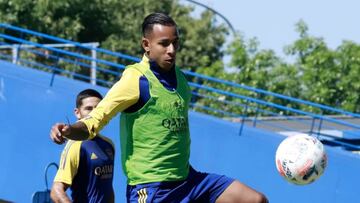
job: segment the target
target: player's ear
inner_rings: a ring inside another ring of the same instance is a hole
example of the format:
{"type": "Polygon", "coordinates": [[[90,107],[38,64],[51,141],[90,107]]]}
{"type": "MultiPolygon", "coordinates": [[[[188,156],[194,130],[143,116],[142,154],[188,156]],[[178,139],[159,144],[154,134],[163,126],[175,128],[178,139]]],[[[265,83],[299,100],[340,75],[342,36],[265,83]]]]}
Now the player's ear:
{"type": "Polygon", "coordinates": [[[79,108],[75,108],[74,111],[74,113],[78,120],[79,119],[81,118],[81,116],[79,108]]]}
{"type": "Polygon", "coordinates": [[[142,39],[142,46],[146,53],[149,53],[150,49],[150,43],[148,39],[144,37],[142,39]]]}

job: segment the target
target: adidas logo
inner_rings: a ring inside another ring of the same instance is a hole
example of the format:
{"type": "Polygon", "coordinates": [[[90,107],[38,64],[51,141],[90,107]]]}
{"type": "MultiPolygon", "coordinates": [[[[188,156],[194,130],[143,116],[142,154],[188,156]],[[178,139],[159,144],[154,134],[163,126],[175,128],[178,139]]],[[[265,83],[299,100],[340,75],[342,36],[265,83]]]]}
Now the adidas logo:
{"type": "Polygon", "coordinates": [[[97,159],[98,158],[96,154],[94,153],[92,153],[91,156],[91,160],[97,159]]]}

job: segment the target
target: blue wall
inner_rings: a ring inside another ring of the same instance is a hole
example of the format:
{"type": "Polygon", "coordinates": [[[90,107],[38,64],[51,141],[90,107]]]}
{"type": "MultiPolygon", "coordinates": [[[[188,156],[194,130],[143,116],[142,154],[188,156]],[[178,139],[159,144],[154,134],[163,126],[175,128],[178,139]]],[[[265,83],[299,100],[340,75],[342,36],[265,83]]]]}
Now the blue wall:
{"type": "MultiPolygon", "coordinates": [[[[72,123],[76,119],[73,113],[75,105],[75,98],[77,93],[86,88],[95,88],[89,84],[72,80],[62,77],[55,76],[54,85],[50,88],[51,74],[27,68],[22,68],[9,63],[0,61],[0,136],[2,139],[2,143],[0,147],[0,156],[2,161],[0,165],[0,199],[10,200],[16,202],[30,202],[32,195],[35,191],[45,190],[44,169],[51,162],[59,162],[61,152],[64,146],[60,146],[52,143],[49,137],[50,126],[57,122],[66,122],[66,115],[72,123]]],[[[119,146],[118,125],[119,120],[117,116],[103,132],[111,138],[117,146],[119,146]]],[[[125,179],[122,174],[119,160],[120,156],[117,154],[114,185],[119,191],[124,192],[125,179]]],[[[53,178],[56,172],[55,168],[49,168],[49,185],[51,186],[53,178]]],[[[108,89],[98,87],[94,87],[104,95],[108,89]]],[[[122,192],[117,195],[123,196],[122,192]]]]}
{"type": "MultiPolygon", "coordinates": [[[[49,129],[53,123],[61,121],[66,122],[66,115],[74,122],[73,112],[75,95],[83,89],[93,87],[88,84],[57,76],[55,78],[54,85],[50,87],[51,74],[26,68],[19,67],[9,63],[0,61],[0,135],[2,142],[0,149],[1,162],[0,167],[0,198],[17,202],[30,202],[32,194],[36,191],[45,189],[44,170],[47,164],[51,162],[58,162],[63,146],[59,146],[52,143],[49,138],[49,129]]],[[[288,183],[279,176],[276,170],[274,159],[276,148],[284,137],[280,135],[245,126],[242,136],[238,136],[239,124],[233,123],[195,112],[190,112],[190,127],[192,135],[192,146],[191,164],[198,170],[225,174],[241,181],[266,194],[271,202],[279,203],[346,202],[360,202],[355,184],[360,182],[360,156],[334,148],[327,147],[329,162],[328,167],[322,177],[314,183],[306,186],[296,186],[288,183]]],[[[113,140],[117,148],[114,185],[118,202],[124,202],[125,180],[120,167],[118,115],[103,132],[113,140]]],[[[49,171],[50,186],[56,170],[52,167],[49,171]]],[[[105,94],[107,89],[99,87],[94,88],[105,94]]]]}

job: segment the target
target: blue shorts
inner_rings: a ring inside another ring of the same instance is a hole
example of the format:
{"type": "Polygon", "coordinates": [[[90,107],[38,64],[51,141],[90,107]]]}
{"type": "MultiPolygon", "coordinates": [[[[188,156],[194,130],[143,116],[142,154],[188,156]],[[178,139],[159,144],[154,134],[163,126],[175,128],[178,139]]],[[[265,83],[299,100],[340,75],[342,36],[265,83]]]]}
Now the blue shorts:
{"type": "Polygon", "coordinates": [[[128,185],[127,188],[127,195],[126,193],[128,203],[156,203],[161,202],[168,203],[172,202],[176,203],[199,202],[215,202],[216,200],[223,192],[234,180],[234,179],[221,175],[206,173],[199,172],[190,167],[189,175],[186,180],[182,181],[157,182],[153,183],[141,184],[133,186],[128,185]]]}

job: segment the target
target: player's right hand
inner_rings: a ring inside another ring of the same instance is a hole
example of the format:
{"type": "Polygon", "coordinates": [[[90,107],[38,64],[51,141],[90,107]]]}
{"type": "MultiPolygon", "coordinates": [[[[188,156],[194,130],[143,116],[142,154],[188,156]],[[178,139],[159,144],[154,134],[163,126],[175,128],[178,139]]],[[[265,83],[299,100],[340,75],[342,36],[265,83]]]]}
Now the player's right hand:
{"type": "Polygon", "coordinates": [[[69,135],[70,133],[70,126],[63,123],[56,123],[56,124],[52,126],[50,133],[50,137],[52,140],[54,142],[58,144],[63,144],[66,140],[65,135],[69,135]]]}

